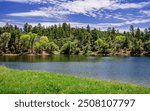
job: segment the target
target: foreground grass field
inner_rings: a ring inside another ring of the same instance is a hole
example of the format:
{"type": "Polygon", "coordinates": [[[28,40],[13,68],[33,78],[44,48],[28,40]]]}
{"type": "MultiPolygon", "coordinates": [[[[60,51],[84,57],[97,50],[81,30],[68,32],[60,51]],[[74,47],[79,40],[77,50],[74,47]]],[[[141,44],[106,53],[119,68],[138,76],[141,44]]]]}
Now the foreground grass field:
{"type": "Polygon", "coordinates": [[[143,94],[150,93],[150,88],[146,88],[141,86],[134,85],[121,83],[117,82],[107,81],[96,80],[84,78],[79,78],[72,76],[64,74],[59,74],[46,72],[30,71],[24,71],[9,69],[4,67],[0,67],[0,93],[9,94],[18,94],[16,93],[23,94],[50,94],[48,93],[57,94],[78,94],[76,93],[83,94],[93,94],[91,93],[97,94],[95,93],[102,94],[117,94],[115,93],[124,94],[140,94],[138,93],[143,94]]]}

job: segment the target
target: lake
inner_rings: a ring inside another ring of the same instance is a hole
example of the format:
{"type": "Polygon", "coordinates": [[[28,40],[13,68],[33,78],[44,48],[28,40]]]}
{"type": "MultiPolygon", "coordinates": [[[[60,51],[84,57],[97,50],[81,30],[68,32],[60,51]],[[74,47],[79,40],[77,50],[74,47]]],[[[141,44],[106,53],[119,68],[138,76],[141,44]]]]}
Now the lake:
{"type": "Polygon", "coordinates": [[[54,55],[52,56],[42,56],[44,57],[38,56],[20,56],[14,57],[4,56],[0,56],[0,65],[2,65],[10,68],[24,70],[39,70],[53,72],[64,73],[68,73],[78,77],[85,77],[98,79],[105,80],[110,80],[128,83],[132,83],[150,87],[150,57],[102,57],[96,56],[98,57],[90,56],[72,56],[58,55],[54,55]]]}

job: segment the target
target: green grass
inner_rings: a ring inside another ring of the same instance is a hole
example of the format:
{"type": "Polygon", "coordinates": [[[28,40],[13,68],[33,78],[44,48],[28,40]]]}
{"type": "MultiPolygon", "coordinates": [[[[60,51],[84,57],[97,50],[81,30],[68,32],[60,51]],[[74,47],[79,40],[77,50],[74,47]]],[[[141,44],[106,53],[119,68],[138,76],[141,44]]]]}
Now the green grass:
{"type": "Polygon", "coordinates": [[[65,74],[59,74],[46,72],[30,71],[24,71],[9,69],[5,67],[0,67],[0,93],[3,94],[52,94],[78,94],[76,93],[83,94],[93,94],[91,93],[98,94],[134,94],[144,94],[149,93],[150,95],[150,88],[148,88],[140,86],[130,84],[126,84],[117,82],[107,81],[97,80],[85,78],[80,78],[65,74]]]}

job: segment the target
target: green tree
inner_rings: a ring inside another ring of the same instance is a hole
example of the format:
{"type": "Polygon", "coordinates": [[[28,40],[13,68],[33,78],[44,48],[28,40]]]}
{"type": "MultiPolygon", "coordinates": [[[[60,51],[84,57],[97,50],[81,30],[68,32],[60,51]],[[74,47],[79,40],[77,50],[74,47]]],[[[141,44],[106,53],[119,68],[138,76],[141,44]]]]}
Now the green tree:
{"type": "Polygon", "coordinates": [[[140,53],[144,50],[143,46],[144,48],[144,45],[142,41],[143,40],[139,40],[135,39],[133,45],[132,52],[139,53],[140,53]]]}
{"type": "Polygon", "coordinates": [[[24,32],[29,33],[27,32],[31,32],[32,28],[32,26],[27,23],[25,23],[24,26],[24,32]]]}
{"type": "Polygon", "coordinates": [[[90,32],[91,28],[90,30],[90,25],[87,25],[87,31],[90,32]]]}
{"type": "Polygon", "coordinates": [[[135,35],[135,30],[133,25],[131,25],[130,28],[130,33],[133,38],[135,35]]]}
{"type": "Polygon", "coordinates": [[[98,49],[99,53],[100,52],[103,50],[104,42],[102,39],[98,38],[95,42],[95,44],[97,48],[95,49],[98,49]]]}
{"type": "Polygon", "coordinates": [[[34,33],[30,32],[28,33],[30,37],[29,44],[29,46],[31,50],[32,54],[34,50],[34,44],[38,39],[38,35],[34,33]]]}
{"type": "Polygon", "coordinates": [[[3,33],[0,37],[0,48],[4,51],[6,52],[7,47],[8,49],[8,44],[10,40],[11,36],[11,34],[7,32],[3,33]]]}
{"type": "Polygon", "coordinates": [[[103,40],[99,38],[99,40],[98,38],[95,42],[96,48],[98,51],[98,53],[107,53],[108,51],[108,44],[104,41],[106,40],[103,40]]]}
{"type": "Polygon", "coordinates": [[[9,50],[14,53],[18,50],[19,50],[19,40],[21,32],[20,31],[18,27],[16,26],[15,25],[14,30],[11,31],[11,37],[9,42],[8,45],[9,50]]]}
{"type": "Polygon", "coordinates": [[[47,51],[52,54],[55,52],[53,51],[58,51],[59,49],[58,45],[53,42],[49,42],[47,47],[47,51]]]}
{"type": "Polygon", "coordinates": [[[65,54],[69,54],[69,55],[74,53],[77,47],[77,41],[76,40],[72,42],[70,41],[69,41],[62,46],[61,49],[61,53],[65,54]]]}
{"type": "Polygon", "coordinates": [[[138,39],[141,39],[141,32],[139,28],[138,27],[135,33],[135,37],[138,39]]]}
{"type": "Polygon", "coordinates": [[[126,37],[122,35],[118,35],[120,36],[116,36],[115,40],[116,42],[117,47],[118,51],[119,49],[123,49],[124,47],[123,48],[126,38],[126,37]]]}
{"type": "Polygon", "coordinates": [[[34,47],[37,52],[39,52],[43,51],[47,49],[49,44],[49,41],[47,36],[41,36],[39,40],[35,42],[34,47]]]}
{"type": "Polygon", "coordinates": [[[144,47],[146,51],[150,52],[150,40],[146,41],[144,45],[146,45],[144,47]]]}
{"type": "Polygon", "coordinates": [[[28,34],[23,34],[20,36],[20,40],[21,48],[23,51],[27,51],[30,47],[30,40],[31,36],[28,34]]]}

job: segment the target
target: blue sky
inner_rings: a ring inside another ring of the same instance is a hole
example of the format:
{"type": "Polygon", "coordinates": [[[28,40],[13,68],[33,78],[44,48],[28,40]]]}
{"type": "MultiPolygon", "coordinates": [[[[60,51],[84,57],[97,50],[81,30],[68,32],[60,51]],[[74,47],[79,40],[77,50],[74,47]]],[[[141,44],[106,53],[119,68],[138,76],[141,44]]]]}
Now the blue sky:
{"type": "Polygon", "coordinates": [[[130,25],[134,25],[135,27],[139,27],[143,29],[146,28],[150,27],[150,1],[148,0],[0,0],[0,26],[3,26],[7,22],[12,24],[16,24],[20,26],[27,22],[33,25],[33,26],[40,22],[41,24],[46,26],[60,23],[67,22],[71,24],[71,26],[78,27],[86,27],[88,23],[91,27],[95,28],[99,28],[103,30],[107,29],[107,27],[114,27],[121,30],[126,30],[128,29],[130,25]]]}

